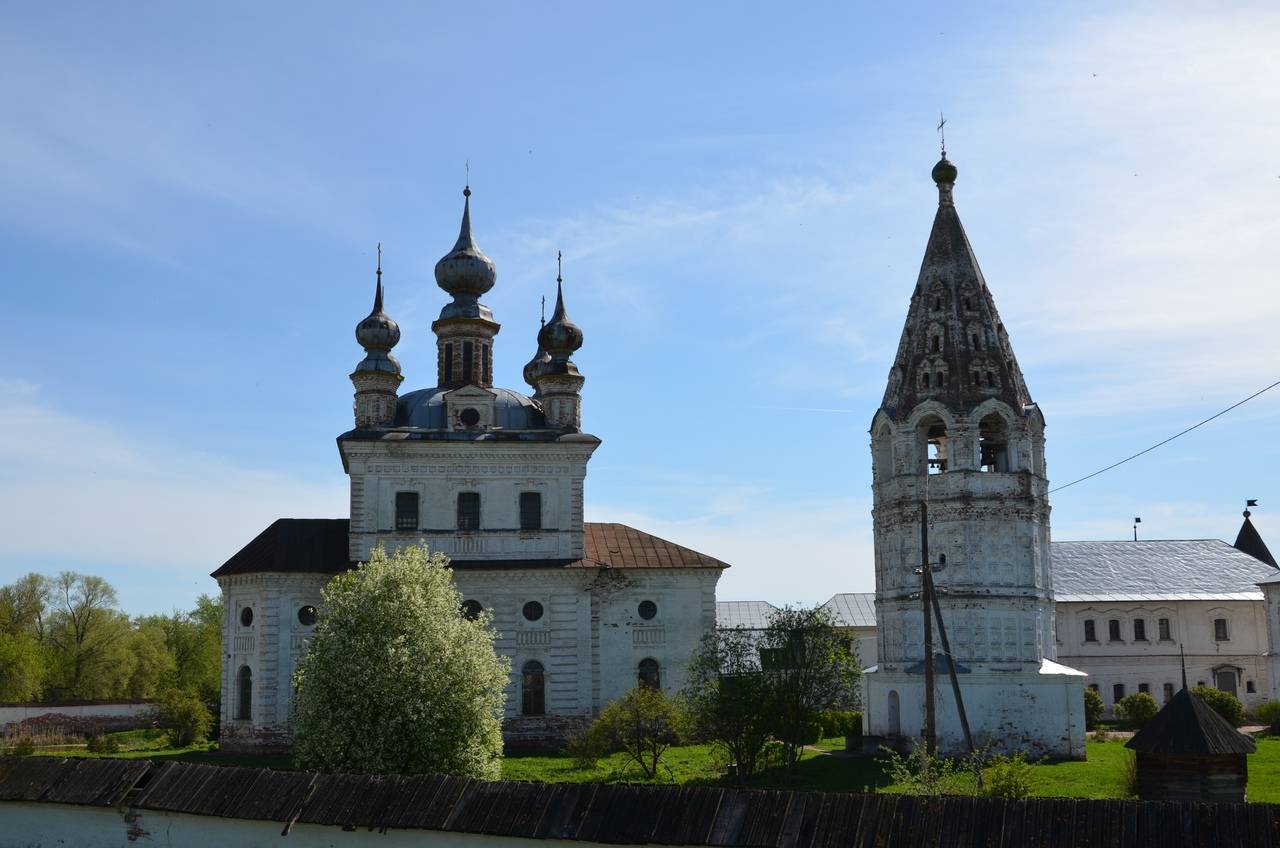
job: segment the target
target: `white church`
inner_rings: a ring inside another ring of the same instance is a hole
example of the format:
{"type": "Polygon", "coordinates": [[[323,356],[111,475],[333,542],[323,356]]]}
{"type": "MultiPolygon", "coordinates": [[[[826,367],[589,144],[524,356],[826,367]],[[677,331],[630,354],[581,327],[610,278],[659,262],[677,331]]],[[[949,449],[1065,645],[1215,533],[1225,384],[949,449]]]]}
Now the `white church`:
{"type": "Polygon", "coordinates": [[[385,311],[380,264],[372,313],[356,327],[356,339],[367,353],[350,376],[355,387],[354,428],[337,438],[343,466],[350,479],[350,519],[278,519],[213,573],[224,597],[221,745],[226,750],[286,749],[290,744],[292,676],[317,619],[322,589],[334,575],[366,560],[376,543],[390,548],[421,542],[449,556],[467,616],[491,609],[500,635],[496,649],[512,661],[503,734],[511,744],[543,744],[562,739],[641,680],[673,693],[684,685],[683,666],[702,634],[715,627],[715,589],[726,563],[627,526],[584,522],[584,487],[589,461],[602,440],[581,430],[583,376],[573,360],[584,334],[567,316],[560,276],[554,313],[536,335],[537,352],[523,370],[532,395],[493,386],[494,343],[501,326],[481,299],[496,283],[496,268],[472,237],[468,187],[458,242],[435,266],[436,283],[451,297],[432,326],[438,344],[434,387],[401,393],[401,365],[391,353],[401,332],[385,311]]]}

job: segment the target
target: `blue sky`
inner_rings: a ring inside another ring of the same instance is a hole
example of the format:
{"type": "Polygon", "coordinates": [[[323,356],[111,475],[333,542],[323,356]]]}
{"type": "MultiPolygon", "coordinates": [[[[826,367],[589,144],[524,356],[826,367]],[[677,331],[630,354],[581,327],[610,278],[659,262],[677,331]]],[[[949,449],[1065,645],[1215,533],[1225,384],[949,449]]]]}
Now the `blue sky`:
{"type": "MultiPolygon", "coordinates": [[[[168,611],[217,588],[207,574],[277,516],[344,516],[346,487],[333,438],[350,426],[350,370],[361,356],[351,332],[371,303],[375,242],[383,241],[388,311],[401,325],[406,390],[434,384],[432,321],[444,301],[430,270],[456,237],[465,164],[470,161],[476,239],[498,265],[496,382],[521,390],[520,368],[533,352],[540,296],[553,292],[556,250],[564,250],[568,311],[583,328],[584,428],[604,438],[587,478],[588,519],[619,520],[731,561],[720,598],[812,601],[873,587],[867,427],[881,397],[933,213],[937,113],[946,110],[958,206],[1034,396],[1047,415],[1049,474],[1061,484],[1145,447],[1280,378],[1280,288],[1277,283],[1280,104],[1279,13],[1272,4],[1231,8],[1005,3],[963,12],[953,5],[581,4],[132,4],[14,5],[0,26],[0,268],[6,329],[0,338],[0,581],[65,567],[107,576],[130,612],[168,611]]],[[[1254,519],[1274,549],[1280,548],[1280,388],[1157,452],[1053,497],[1055,538],[1124,538],[1139,514],[1146,538],[1234,538],[1245,497],[1261,499],[1254,519]]]]}

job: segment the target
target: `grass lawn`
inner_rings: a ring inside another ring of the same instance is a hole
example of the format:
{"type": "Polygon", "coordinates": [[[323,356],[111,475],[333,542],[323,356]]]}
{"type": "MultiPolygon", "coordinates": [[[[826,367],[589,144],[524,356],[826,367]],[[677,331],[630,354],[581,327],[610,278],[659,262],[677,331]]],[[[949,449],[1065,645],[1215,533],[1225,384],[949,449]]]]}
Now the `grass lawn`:
{"type": "MultiPolygon", "coordinates": [[[[669,785],[734,785],[734,781],[726,776],[724,755],[710,745],[690,745],[668,749],[657,778],[646,780],[624,754],[614,754],[600,760],[594,768],[577,768],[572,758],[562,754],[514,754],[504,758],[502,774],[504,779],[558,783],[649,783],[669,785]]],[[[758,788],[861,792],[865,791],[898,792],[904,788],[893,783],[884,760],[842,756],[844,738],[824,739],[806,751],[792,774],[775,767],[756,776],[749,785],[758,788]]],[[[1032,770],[1032,795],[1045,797],[1126,798],[1127,764],[1132,755],[1122,740],[1089,741],[1087,761],[1035,764],[1032,770]]],[[[90,754],[82,747],[40,751],[41,756],[112,757],[288,769],[295,767],[289,755],[237,755],[218,752],[215,742],[177,749],[169,748],[161,731],[140,730],[114,734],[122,749],[116,754],[90,754]]],[[[1249,801],[1280,804],[1280,737],[1257,737],[1258,752],[1249,756],[1249,801]]]]}

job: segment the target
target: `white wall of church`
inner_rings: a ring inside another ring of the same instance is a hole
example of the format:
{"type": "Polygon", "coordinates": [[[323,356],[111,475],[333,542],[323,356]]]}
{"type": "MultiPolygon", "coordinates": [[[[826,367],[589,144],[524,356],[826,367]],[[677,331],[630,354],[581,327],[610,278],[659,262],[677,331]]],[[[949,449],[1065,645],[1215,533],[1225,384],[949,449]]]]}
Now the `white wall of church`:
{"type": "Polygon", "coordinates": [[[1255,600],[1170,600],[1166,601],[1057,602],[1057,643],[1060,662],[1088,673],[1086,684],[1097,686],[1109,713],[1118,697],[1146,689],[1162,704],[1170,686],[1174,693],[1181,688],[1181,652],[1185,652],[1188,684],[1228,689],[1234,684],[1235,693],[1248,708],[1272,697],[1265,661],[1268,644],[1265,604],[1255,600]],[[1086,622],[1093,622],[1091,640],[1086,622]],[[1225,621],[1225,631],[1215,621],[1225,621]]]}
{"type": "Polygon", "coordinates": [[[391,546],[426,541],[431,549],[458,559],[573,559],[583,555],[583,488],[588,460],[599,442],[593,437],[571,433],[552,443],[472,441],[464,444],[435,441],[343,441],[341,445],[350,478],[350,559],[364,562],[379,539],[391,546]],[[458,531],[458,494],[471,491],[480,495],[481,513],[479,530],[458,531]],[[396,492],[416,492],[419,504],[417,528],[396,529],[396,492]],[[541,497],[541,530],[521,530],[519,506],[521,492],[537,492],[541,497]]]}

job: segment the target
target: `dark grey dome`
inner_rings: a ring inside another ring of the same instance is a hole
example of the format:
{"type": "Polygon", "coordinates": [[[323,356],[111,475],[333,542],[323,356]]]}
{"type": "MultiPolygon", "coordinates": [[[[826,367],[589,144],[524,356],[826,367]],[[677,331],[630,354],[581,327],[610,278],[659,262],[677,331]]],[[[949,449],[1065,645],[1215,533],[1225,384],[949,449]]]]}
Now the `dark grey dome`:
{"type": "MultiPolygon", "coordinates": [[[[400,396],[397,403],[395,426],[435,429],[443,429],[447,427],[444,397],[452,389],[430,388],[407,393],[400,396]]],[[[506,429],[545,429],[546,425],[541,409],[531,398],[512,390],[494,387],[490,389],[496,396],[494,404],[495,426],[506,429]]]]}
{"type": "MultiPolygon", "coordinates": [[[[479,297],[491,289],[496,281],[496,270],[493,262],[483,253],[475,242],[471,232],[469,209],[470,189],[463,190],[465,196],[463,217],[459,237],[452,250],[437,262],[435,269],[435,276],[438,286],[454,297],[457,303],[474,306],[479,297]]],[[[463,317],[480,317],[473,315],[466,315],[463,317]]],[[[442,318],[451,317],[442,313],[442,318]]]]}

